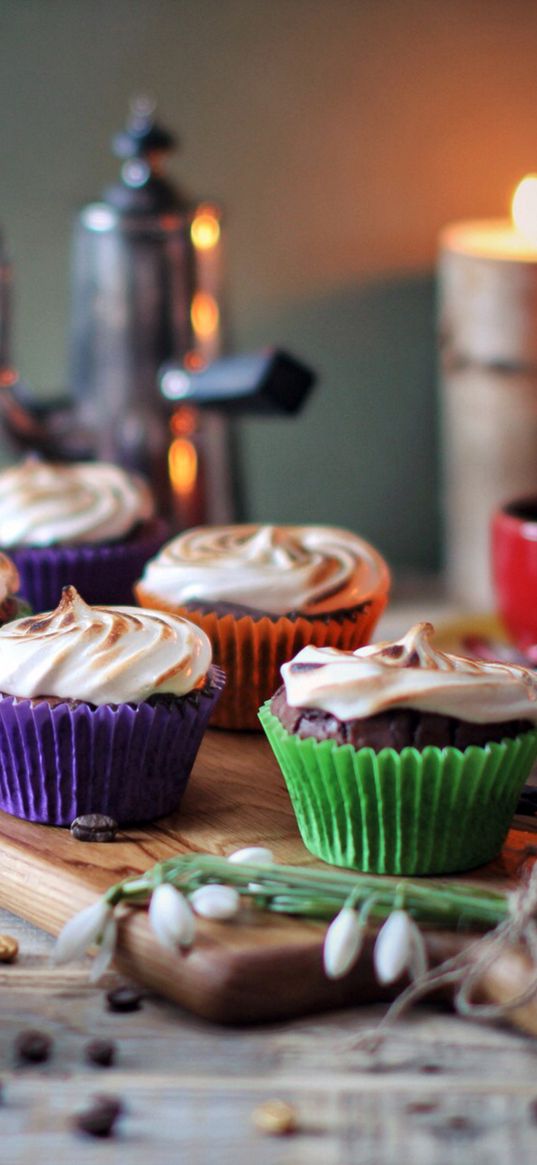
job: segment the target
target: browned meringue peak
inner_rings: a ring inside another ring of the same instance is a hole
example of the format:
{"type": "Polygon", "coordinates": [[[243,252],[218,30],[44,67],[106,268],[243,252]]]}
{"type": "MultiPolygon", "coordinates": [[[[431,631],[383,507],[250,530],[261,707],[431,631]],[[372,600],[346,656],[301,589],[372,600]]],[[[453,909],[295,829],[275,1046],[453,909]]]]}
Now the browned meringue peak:
{"type": "Polygon", "coordinates": [[[181,696],[200,685],[208,670],[212,655],[209,640],[203,631],[181,617],[162,612],[132,607],[92,607],[85,603],[74,587],[65,587],[58,608],[53,611],[17,620],[0,628],[0,691],[21,697],[47,696],[88,701],[94,704],[134,702],[139,703],[158,692],[181,696]]]}
{"type": "Polygon", "coordinates": [[[52,463],[29,457],[18,464],[3,470],[0,475],[0,545],[8,548],[18,546],[46,546],[113,541],[125,537],[139,523],[153,517],[155,510],[150,490],[145,481],[117,466],[102,462],[52,463]]]}
{"type": "Polygon", "coordinates": [[[431,642],[435,630],[430,623],[418,623],[399,641],[369,645],[351,653],[329,648],[305,647],[293,660],[282,667],[288,703],[294,707],[317,708],[335,715],[339,720],[360,719],[389,709],[410,708],[425,712],[433,712],[479,723],[524,719],[537,721],[537,675],[521,666],[475,660],[441,651],[431,642]]]}
{"type": "Polygon", "coordinates": [[[165,601],[181,604],[195,600],[206,602],[229,602],[252,607],[277,615],[296,610],[314,614],[356,606],[378,591],[387,591],[389,582],[388,570],[380,554],[356,534],[335,527],[321,526],[282,526],[245,524],[241,525],[194,528],[171,540],[145,568],[142,581],[147,592],[165,601]]]}

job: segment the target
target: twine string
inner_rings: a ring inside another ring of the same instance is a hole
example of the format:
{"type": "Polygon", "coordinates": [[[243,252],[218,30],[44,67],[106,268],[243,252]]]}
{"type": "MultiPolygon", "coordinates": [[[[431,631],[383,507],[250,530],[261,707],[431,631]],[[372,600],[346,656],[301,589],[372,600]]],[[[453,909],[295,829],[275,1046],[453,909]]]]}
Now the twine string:
{"type": "Polygon", "coordinates": [[[520,887],[509,895],[508,902],[509,914],[490,934],[473,942],[453,956],[420,975],[402,991],[390,1005],[379,1025],[378,1034],[386,1027],[391,1025],[417,1000],[430,993],[449,986],[455,986],[454,1004],[457,1011],[462,1016],[485,1020],[499,1019],[511,1011],[524,1006],[534,998],[537,992],[537,863],[535,863],[530,875],[520,887]],[[496,1003],[478,1003],[472,997],[476,988],[504,952],[518,945],[523,945],[529,954],[533,968],[533,974],[525,987],[510,999],[496,1003]]]}

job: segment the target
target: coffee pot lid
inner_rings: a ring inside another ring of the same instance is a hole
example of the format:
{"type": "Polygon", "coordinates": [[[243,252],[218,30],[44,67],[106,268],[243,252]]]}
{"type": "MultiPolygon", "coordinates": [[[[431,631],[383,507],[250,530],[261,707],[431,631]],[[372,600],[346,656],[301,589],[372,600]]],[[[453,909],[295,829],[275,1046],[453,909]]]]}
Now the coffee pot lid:
{"type": "Polygon", "coordinates": [[[119,181],[104,191],[103,201],[121,214],[130,215],[161,215],[167,213],[181,214],[187,212],[193,205],[190,199],[162,173],[164,159],[178,144],[175,136],[155,120],[156,103],[150,98],[139,96],[130,101],[130,112],[125,128],[113,136],[112,143],[113,153],[123,161],[119,181]]]}

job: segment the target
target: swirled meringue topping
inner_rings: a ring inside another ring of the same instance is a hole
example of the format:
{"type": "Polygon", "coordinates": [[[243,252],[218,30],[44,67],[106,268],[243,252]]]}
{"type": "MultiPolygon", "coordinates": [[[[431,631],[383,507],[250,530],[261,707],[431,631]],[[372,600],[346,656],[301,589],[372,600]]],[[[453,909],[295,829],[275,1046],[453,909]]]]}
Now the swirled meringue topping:
{"type": "Polygon", "coordinates": [[[194,528],[169,541],[145,569],[141,584],[149,594],[163,600],[179,604],[197,600],[204,602],[228,602],[277,615],[297,610],[311,615],[359,605],[380,589],[386,592],[389,584],[388,568],[375,549],[353,533],[327,526],[234,525],[230,526],[194,528]]]}
{"type": "Polygon", "coordinates": [[[8,556],[0,552],[0,604],[4,602],[6,598],[16,594],[20,586],[20,580],[17,568],[8,556]]]}
{"type": "Polygon", "coordinates": [[[340,720],[362,719],[390,709],[409,708],[423,712],[435,713],[477,723],[524,719],[537,722],[537,675],[522,666],[478,661],[440,651],[430,642],[435,630],[430,623],[416,624],[400,641],[370,645],[351,652],[328,648],[305,647],[289,662],[282,666],[287,701],[292,707],[315,708],[332,714],[340,720]]]}
{"type": "Polygon", "coordinates": [[[166,693],[181,696],[201,685],[211,662],[211,645],[205,633],[185,619],[158,611],[128,607],[89,607],[72,587],[65,587],[56,611],[16,620],[0,628],[0,691],[15,696],[29,698],[41,696],[80,700],[95,704],[140,703],[152,695],[166,693]]]}
{"type": "Polygon", "coordinates": [[[101,462],[61,463],[47,463],[31,457],[5,470],[0,474],[0,544],[5,547],[36,546],[107,542],[125,537],[140,523],[154,516],[154,505],[150,490],[144,480],[116,466],[101,462]]]}

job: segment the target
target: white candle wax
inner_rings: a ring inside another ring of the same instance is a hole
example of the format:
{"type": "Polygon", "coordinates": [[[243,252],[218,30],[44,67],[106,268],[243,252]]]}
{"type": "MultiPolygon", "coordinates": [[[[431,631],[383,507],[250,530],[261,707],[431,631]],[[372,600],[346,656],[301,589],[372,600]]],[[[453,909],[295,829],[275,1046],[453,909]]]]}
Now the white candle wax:
{"type": "Polygon", "coordinates": [[[443,498],[446,570],[451,593],[470,607],[494,608],[489,559],[489,525],[495,506],[513,496],[537,492],[537,246],[517,229],[509,219],[470,220],[448,225],[440,235],[439,282],[440,347],[441,353],[443,498]]]}

